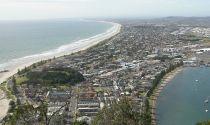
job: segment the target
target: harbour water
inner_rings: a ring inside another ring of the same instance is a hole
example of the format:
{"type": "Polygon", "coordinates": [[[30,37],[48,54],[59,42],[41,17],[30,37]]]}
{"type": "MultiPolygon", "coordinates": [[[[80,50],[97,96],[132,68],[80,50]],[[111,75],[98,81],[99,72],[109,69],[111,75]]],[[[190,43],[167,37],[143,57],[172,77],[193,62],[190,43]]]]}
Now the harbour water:
{"type": "Polygon", "coordinates": [[[188,68],[184,68],[184,70],[175,76],[175,78],[164,88],[159,97],[157,101],[157,121],[158,125],[195,125],[197,122],[210,119],[210,102],[208,102],[208,100],[210,101],[210,68],[208,67],[190,67],[188,68]]]}
{"type": "Polygon", "coordinates": [[[72,20],[44,20],[40,21],[1,21],[0,24],[0,71],[3,70],[9,65],[14,62],[19,60],[20,58],[24,58],[30,56],[38,56],[38,54],[47,54],[56,52],[63,51],[68,48],[62,45],[67,45],[76,42],[80,40],[86,39],[103,33],[110,29],[113,25],[110,23],[92,21],[72,20]]]}

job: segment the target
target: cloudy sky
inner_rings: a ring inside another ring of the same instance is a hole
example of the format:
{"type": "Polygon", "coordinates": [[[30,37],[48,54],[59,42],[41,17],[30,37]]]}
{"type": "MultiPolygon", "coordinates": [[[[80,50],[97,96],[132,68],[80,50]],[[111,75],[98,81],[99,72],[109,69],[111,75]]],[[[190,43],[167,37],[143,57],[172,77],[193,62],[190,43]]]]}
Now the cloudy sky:
{"type": "Polygon", "coordinates": [[[98,17],[147,17],[182,16],[210,16],[210,0],[0,0],[0,20],[38,19],[61,18],[77,18],[98,17]]]}

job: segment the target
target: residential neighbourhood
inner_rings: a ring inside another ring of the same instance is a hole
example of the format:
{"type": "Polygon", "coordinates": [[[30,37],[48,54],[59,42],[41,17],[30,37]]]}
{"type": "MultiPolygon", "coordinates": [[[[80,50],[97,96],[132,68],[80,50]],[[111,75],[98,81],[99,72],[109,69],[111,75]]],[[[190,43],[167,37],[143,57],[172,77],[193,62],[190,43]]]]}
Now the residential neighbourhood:
{"type": "MultiPolygon", "coordinates": [[[[41,103],[46,101],[48,105],[48,110],[47,115],[51,116],[55,113],[62,115],[64,114],[64,124],[68,125],[72,124],[75,120],[80,121],[86,121],[89,125],[93,119],[104,107],[108,107],[125,97],[137,102],[141,109],[140,113],[143,113],[145,109],[145,101],[149,92],[153,87],[153,82],[160,73],[167,70],[172,66],[178,65],[191,66],[210,66],[210,60],[205,59],[209,56],[209,48],[200,43],[204,39],[200,39],[200,34],[203,37],[209,37],[209,30],[207,29],[197,27],[189,26],[182,27],[178,26],[150,24],[138,23],[140,24],[120,22],[122,25],[121,32],[115,36],[102,42],[95,46],[86,50],[46,61],[39,65],[35,65],[31,70],[35,72],[41,72],[56,69],[66,69],[71,68],[77,71],[83,75],[84,79],[76,84],[72,81],[64,84],[59,79],[55,85],[46,86],[49,84],[44,81],[43,84],[25,80],[21,81],[18,79],[27,77],[27,70],[26,72],[15,75],[16,82],[20,81],[16,86],[15,96],[20,104],[24,104],[29,103],[33,105],[40,105],[41,103]],[[191,40],[188,35],[191,32],[197,34],[199,39],[195,40],[191,40]]],[[[13,88],[14,84],[11,80],[8,84],[13,88]]]]}

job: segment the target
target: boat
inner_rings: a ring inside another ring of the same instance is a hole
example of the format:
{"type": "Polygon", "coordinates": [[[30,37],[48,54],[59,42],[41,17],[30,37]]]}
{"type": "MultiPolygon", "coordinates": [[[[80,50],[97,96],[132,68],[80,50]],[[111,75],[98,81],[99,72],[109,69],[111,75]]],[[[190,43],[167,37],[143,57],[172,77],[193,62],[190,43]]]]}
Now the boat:
{"type": "Polygon", "coordinates": [[[195,80],[197,82],[200,80],[195,80]]]}
{"type": "Polygon", "coordinates": [[[208,103],[208,99],[207,99],[203,102],[208,103]]]}
{"type": "Polygon", "coordinates": [[[208,109],[204,110],[207,112],[208,112],[208,109]]]}

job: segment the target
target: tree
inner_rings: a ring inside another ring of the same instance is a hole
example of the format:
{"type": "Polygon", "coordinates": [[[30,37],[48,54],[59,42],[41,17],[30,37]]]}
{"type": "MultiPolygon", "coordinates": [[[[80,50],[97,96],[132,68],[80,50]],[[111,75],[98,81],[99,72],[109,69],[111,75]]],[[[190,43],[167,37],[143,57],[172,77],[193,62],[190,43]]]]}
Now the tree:
{"type": "Polygon", "coordinates": [[[14,101],[12,99],[9,104],[10,107],[9,108],[8,112],[13,112],[15,109],[16,105],[14,101]]]}
{"type": "Polygon", "coordinates": [[[143,121],[143,117],[140,112],[140,108],[138,104],[129,99],[125,98],[120,101],[113,104],[112,104],[110,108],[108,107],[104,107],[98,114],[94,119],[92,123],[92,125],[144,125],[143,121]]]}
{"type": "Polygon", "coordinates": [[[16,109],[15,108],[11,116],[10,113],[8,116],[4,118],[3,123],[5,125],[30,125],[38,123],[42,125],[50,125],[52,120],[58,122],[62,122],[61,119],[62,119],[58,114],[62,109],[68,105],[68,102],[62,106],[51,115],[47,115],[48,110],[47,109],[47,104],[45,103],[40,104],[38,107],[34,107],[33,105],[28,104],[22,105],[18,105],[16,109]],[[59,117],[59,120],[56,119],[59,117]]]}
{"type": "Polygon", "coordinates": [[[72,124],[74,125],[89,125],[84,121],[77,121],[72,124]]]}
{"type": "Polygon", "coordinates": [[[206,121],[205,121],[197,123],[196,125],[210,125],[210,120],[206,121]]]}
{"type": "Polygon", "coordinates": [[[17,74],[20,75],[21,73],[20,69],[19,68],[17,74]]]}
{"type": "Polygon", "coordinates": [[[17,88],[17,84],[15,76],[13,76],[12,79],[13,86],[12,87],[12,91],[15,96],[18,92],[17,88]]]}

